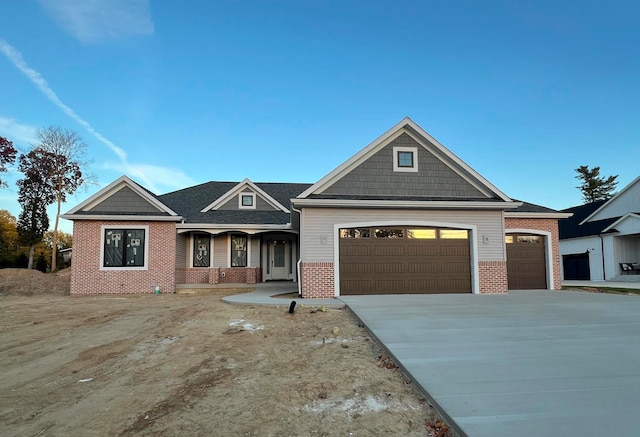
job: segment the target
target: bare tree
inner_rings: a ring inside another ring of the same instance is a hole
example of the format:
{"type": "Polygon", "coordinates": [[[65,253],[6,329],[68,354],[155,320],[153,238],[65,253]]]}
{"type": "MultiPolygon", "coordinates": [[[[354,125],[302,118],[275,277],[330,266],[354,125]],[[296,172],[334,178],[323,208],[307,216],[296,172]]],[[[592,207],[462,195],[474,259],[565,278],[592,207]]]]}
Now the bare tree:
{"type": "Polygon", "coordinates": [[[17,229],[19,237],[22,243],[30,247],[28,269],[32,269],[35,246],[42,241],[43,236],[49,227],[49,219],[45,208],[56,200],[56,195],[48,179],[48,172],[54,161],[55,155],[40,149],[34,149],[26,155],[21,155],[19,159],[19,170],[26,176],[17,182],[19,188],[18,199],[22,209],[17,222],[17,229]]]}
{"type": "Polygon", "coordinates": [[[57,209],[54,225],[52,247],[51,271],[57,271],[57,238],[61,204],[66,201],[67,196],[72,194],[85,183],[87,179],[82,170],[89,163],[86,159],[86,151],[87,147],[82,138],[74,131],[52,126],[35,131],[39,142],[36,147],[53,155],[53,162],[47,173],[48,180],[56,195],[57,209]]]}
{"type": "MultiPolygon", "coordinates": [[[[17,153],[17,150],[13,147],[13,143],[9,140],[1,136],[0,137],[0,173],[3,173],[7,171],[7,164],[13,164],[15,161],[17,153]]],[[[0,179],[0,188],[3,188],[7,186],[7,182],[0,179]]]]}

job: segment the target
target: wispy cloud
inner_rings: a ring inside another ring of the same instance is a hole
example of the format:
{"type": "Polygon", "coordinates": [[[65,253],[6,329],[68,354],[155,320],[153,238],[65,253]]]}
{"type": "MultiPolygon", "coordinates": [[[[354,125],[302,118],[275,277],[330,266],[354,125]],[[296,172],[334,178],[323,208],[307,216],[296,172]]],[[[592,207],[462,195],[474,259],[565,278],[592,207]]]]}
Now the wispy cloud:
{"type": "Polygon", "coordinates": [[[157,191],[157,186],[162,186],[174,188],[180,188],[194,181],[180,171],[146,164],[133,164],[128,162],[126,152],[97,131],[71,108],[63,103],[39,72],[30,67],[24,60],[21,54],[12,46],[0,38],[0,51],[56,106],[72,119],[83,127],[99,141],[105,145],[119,158],[120,162],[109,164],[109,168],[118,170],[133,177],[137,177],[139,181],[147,186],[150,190],[157,191]]]}
{"type": "Polygon", "coordinates": [[[36,137],[35,135],[36,127],[29,125],[20,123],[12,118],[0,117],[0,134],[13,142],[15,147],[19,149],[23,149],[36,142],[36,137]]]}
{"type": "Polygon", "coordinates": [[[100,141],[109,147],[121,160],[126,160],[126,152],[108,140],[99,133],[85,120],[79,116],[68,106],[63,103],[41,75],[41,74],[30,67],[24,60],[21,54],[12,46],[2,39],[0,39],[0,51],[21,71],[36,85],[43,94],[67,115],[86,129],[100,141]]]}
{"type": "Polygon", "coordinates": [[[41,5],[57,24],[63,28],[83,44],[93,44],[108,40],[117,39],[137,35],[154,34],[154,26],[150,11],[150,0],[40,0],[41,5]]]}

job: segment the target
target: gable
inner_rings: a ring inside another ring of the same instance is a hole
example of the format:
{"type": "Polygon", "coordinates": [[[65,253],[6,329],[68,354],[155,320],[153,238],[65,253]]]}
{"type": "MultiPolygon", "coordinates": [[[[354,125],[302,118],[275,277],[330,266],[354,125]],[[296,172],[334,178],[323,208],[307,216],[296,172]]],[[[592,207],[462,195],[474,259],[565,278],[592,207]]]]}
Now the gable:
{"type": "Polygon", "coordinates": [[[248,189],[244,189],[235,196],[231,196],[227,202],[223,204],[216,208],[218,210],[231,211],[240,210],[239,196],[242,194],[255,194],[255,206],[254,210],[267,211],[278,211],[279,209],[275,208],[272,204],[268,203],[261,195],[253,191],[248,189]]]}
{"type": "Polygon", "coordinates": [[[158,214],[167,214],[155,206],[142,197],[127,186],[124,186],[105,199],[95,205],[92,205],[88,208],[83,210],[84,213],[99,214],[147,214],[151,215],[158,214]]]}
{"type": "Polygon", "coordinates": [[[296,205],[311,205],[314,201],[357,202],[415,202],[410,205],[420,207],[429,205],[442,207],[451,206],[458,203],[493,208],[517,206],[511,199],[479,174],[410,119],[405,118],[393,127],[299,195],[295,200],[296,205]]]}
{"type": "Polygon", "coordinates": [[[584,221],[595,221],[623,216],[629,213],[635,213],[640,212],[640,177],[637,178],[604,204],[584,221]]]}
{"type": "Polygon", "coordinates": [[[178,221],[183,219],[153,194],[126,176],[122,176],[61,216],[63,218],[73,220],[79,219],[88,220],[102,220],[110,218],[140,220],[152,218],[156,220],[165,221],[178,221]]]}
{"type": "Polygon", "coordinates": [[[228,210],[257,210],[257,200],[261,198],[261,210],[275,210],[284,212],[288,214],[291,212],[287,208],[262,189],[248,179],[246,179],[239,183],[201,210],[200,212],[205,213],[211,211],[217,211],[224,207],[228,210]],[[239,197],[242,193],[253,194],[256,201],[256,207],[246,208],[241,208],[239,202],[239,197]],[[233,202],[236,202],[234,206],[233,202]],[[270,207],[270,209],[265,208],[270,207]]]}
{"type": "Polygon", "coordinates": [[[421,145],[407,133],[403,133],[342,177],[325,190],[322,194],[329,195],[356,196],[389,196],[439,198],[487,198],[488,196],[466,180],[457,172],[429,150],[421,145]],[[404,147],[415,148],[416,154],[417,172],[399,172],[394,170],[394,150],[398,147],[404,147]]]}

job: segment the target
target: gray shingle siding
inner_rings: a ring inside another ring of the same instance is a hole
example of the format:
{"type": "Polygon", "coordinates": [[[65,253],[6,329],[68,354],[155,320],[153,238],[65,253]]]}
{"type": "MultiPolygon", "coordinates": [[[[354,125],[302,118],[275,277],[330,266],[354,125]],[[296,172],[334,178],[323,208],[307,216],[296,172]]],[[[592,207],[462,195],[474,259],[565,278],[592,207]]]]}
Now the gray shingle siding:
{"type": "Polygon", "coordinates": [[[457,198],[484,198],[488,197],[473,186],[443,162],[405,133],[400,136],[343,177],[321,194],[328,195],[398,196],[403,197],[457,198]],[[394,146],[417,147],[418,152],[418,172],[393,172],[393,150],[394,146]]]}
{"type": "Polygon", "coordinates": [[[88,213],[95,214],[127,214],[142,215],[146,214],[153,215],[169,215],[161,211],[140,196],[128,187],[124,187],[91,209],[88,213]]]}
{"type": "MultiPolygon", "coordinates": [[[[239,196],[235,195],[228,201],[219,207],[218,210],[240,210],[239,205],[239,196]]],[[[263,199],[259,194],[255,193],[256,197],[256,206],[255,210],[267,211],[271,211],[276,210],[272,206],[263,199]]],[[[246,190],[241,193],[245,194],[252,194],[253,191],[246,190]]],[[[245,208],[241,210],[246,210],[245,208]]]]}

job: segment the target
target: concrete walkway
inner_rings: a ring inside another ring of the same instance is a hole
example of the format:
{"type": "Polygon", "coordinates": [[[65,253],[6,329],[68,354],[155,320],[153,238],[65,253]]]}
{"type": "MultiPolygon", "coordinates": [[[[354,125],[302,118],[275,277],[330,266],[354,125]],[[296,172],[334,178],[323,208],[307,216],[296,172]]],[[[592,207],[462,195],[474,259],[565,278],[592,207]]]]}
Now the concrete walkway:
{"type": "Polygon", "coordinates": [[[347,296],[341,298],[410,376],[434,405],[459,434],[476,437],[525,436],[576,436],[639,435],[640,429],[640,296],[564,291],[513,291],[502,295],[441,295],[347,296]]]}
{"type": "Polygon", "coordinates": [[[232,304],[253,305],[290,305],[291,301],[295,300],[298,305],[303,304],[309,306],[323,306],[335,308],[341,308],[345,306],[344,302],[337,299],[317,299],[301,298],[297,296],[298,289],[297,283],[287,282],[268,282],[256,284],[254,291],[248,293],[232,295],[222,298],[222,301],[232,304]],[[283,298],[282,295],[296,293],[294,297],[283,298]]]}
{"type": "Polygon", "coordinates": [[[587,287],[591,287],[596,288],[600,287],[607,288],[617,288],[636,289],[640,289],[640,282],[622,281],[617,282],[611,281],[563,281],[561,286],[587,287]]]}

